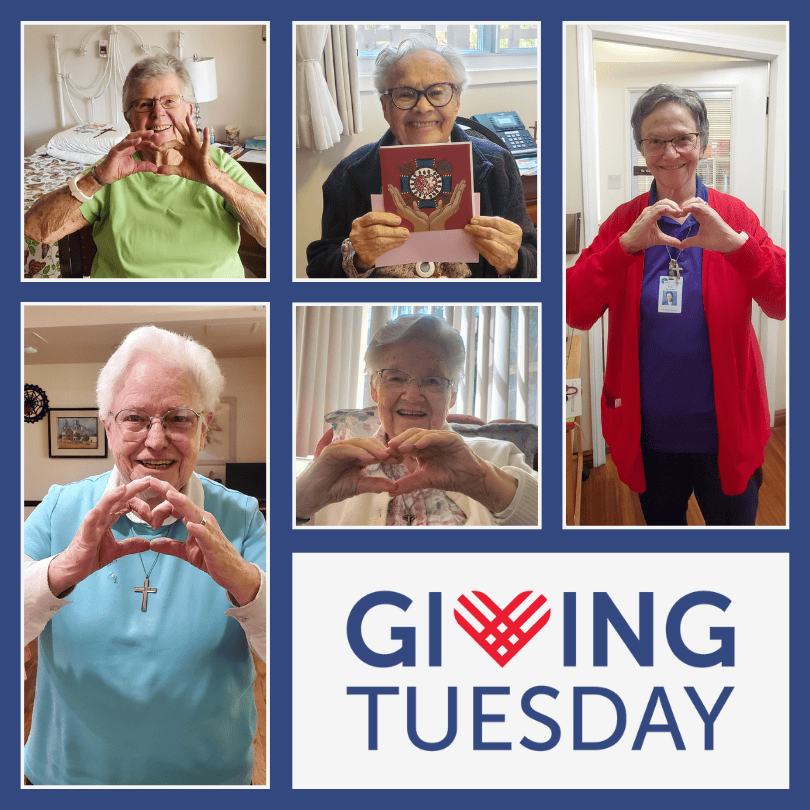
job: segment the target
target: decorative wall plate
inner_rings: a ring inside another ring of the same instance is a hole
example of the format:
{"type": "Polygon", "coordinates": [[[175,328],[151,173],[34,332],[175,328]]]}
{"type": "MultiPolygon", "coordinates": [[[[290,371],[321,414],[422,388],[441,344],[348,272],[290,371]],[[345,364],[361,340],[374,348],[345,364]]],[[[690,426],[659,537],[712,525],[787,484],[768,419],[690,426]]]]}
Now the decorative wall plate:
{"type": "Polygon", "coordinates": [[[31,423],[36,422],[44,418],[49,409],[49,404],[47,395],[41,388],[35,385],[24,384],[24,421],[31,423]]]}

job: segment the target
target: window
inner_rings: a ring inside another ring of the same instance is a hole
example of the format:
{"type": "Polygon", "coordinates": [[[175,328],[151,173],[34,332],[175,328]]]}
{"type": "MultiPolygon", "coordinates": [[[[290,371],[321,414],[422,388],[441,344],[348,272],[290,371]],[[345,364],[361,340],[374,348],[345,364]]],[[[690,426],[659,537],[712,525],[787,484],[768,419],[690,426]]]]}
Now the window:
{"type": "Polygon", "coordinates": [[[456,25],[426,25],[411,27],[396,24],[356,25],[360,75],[371,75],[377,54],[390,43],[397,43],[410,34],[422,31],[432,33],[439,42],[451,45],[461,53],[469,70],[502,66],[522,66],[522,61],[531,58],[535,66],[538,47],[538,26],[534,24],[514,24],[490,25],[478,24],[456,25]]]}

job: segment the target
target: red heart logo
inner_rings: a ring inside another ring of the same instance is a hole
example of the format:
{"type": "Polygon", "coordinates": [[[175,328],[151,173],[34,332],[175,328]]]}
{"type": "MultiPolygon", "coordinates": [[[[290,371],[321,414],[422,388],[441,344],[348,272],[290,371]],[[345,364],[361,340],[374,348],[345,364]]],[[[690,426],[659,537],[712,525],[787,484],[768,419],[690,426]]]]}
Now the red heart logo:
{"type": "Polygon", "coordinates": [[[533,591],[526,591],[519,594],[504,608],[499,607],[489,596],[479,591],[473,591],[474,601],[463,594],[457,601],[463,610],[455,609],[454,614],[457,623],[503,668],[547,623],[550,617],[550,609],[533,621],[530,621],[547,600],[542,594],[528,604],[519,615],[515,615],[533,591]]]}

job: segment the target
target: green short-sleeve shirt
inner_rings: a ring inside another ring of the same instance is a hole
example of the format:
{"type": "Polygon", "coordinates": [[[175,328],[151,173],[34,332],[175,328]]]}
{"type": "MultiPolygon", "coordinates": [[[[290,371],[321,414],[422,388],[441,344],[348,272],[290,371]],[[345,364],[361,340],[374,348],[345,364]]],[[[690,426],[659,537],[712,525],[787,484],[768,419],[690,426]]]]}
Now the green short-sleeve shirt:
{"type": "MultiPolygon", "coordinates": [[[[138,172],[102,188],[80,207],[81,213],[93,226],[93,236],[97,249],[91,272],[91,278],[244,278],[244,270],[238,255],[240,240],[238,219],[232,206],[214,190],[203,184],[173,175],[159,175],[149,172],[138,172]]],[[[240,165],[218,148],[211,148],[211,158],[218,167],[245,188],[258,192],[262,191],[240,165]]]]}

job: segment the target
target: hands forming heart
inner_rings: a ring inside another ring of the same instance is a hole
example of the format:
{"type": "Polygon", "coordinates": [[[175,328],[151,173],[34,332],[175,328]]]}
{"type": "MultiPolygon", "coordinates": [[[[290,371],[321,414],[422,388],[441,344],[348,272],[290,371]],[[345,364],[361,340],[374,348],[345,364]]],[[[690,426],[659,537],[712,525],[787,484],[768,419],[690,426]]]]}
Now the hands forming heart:
{"type": "Polygon", "coordinates": [[[307,518],[326,506],[360,494],[387,492],[391,497],[420,489],[432,488],[463,493],[477,500],[495,512],[503,511],[513,498],[517,487],[516,480],[473,453],[460,435],[450,431],[412,428],[385,443],[373,438],[351,439],[336,441],[327,446],[316,460],[298,478],[296,484],[296,517],[307,518]],[[405,463],[416,470],[396,481],[368,474],[366,468],[380,463],[405,463]]]}
{"type": "Polygon", "coordinates": [[[210,157],[210,139],[209,128],[204,128],[202,140],[194,125],[189,111],[184,120],[171,118],[174,128],[181,136],[182,140],[177,139],[157,144],[155,132],[148,130],[133,131],[111,149],[106,158],[95,168],[102,183],[109,184],[137,172],[149,172],[161,175],[176,175],[211,186],[222,174],[210,157]],[[174,149],[183,159],[177,164],[162,163],[158,165],[157,154],[165,156],[174,149]],[[133,154],[140,150],[142,160],[136,161],[133,154]]]}
{"type": "Polygon", "coordinates": [[[152,550],[185,560],[206,573],[229,592],[241,606],[255,599],[260,583],[260,575],[257,569],[245,561],[222,532],[216,519],[211,513],[203,511],[168,483],[152,477],[144,477],[105,493],[97,504],[86,516],[67,549],[55,557],[48,570],[49,584],[53,593],[58,595],[116,559],[131,554],[152,550]],[[154,528],[160,527],[169,515],[182,520],[188,531],[188,539],[184,541],[160,538],[151,541],[137,537],[117,541],[111,531],[114,522],[131,511],[154,528]],[[158,492],[165,499],[152,509],[139,496],[148,489],[158,492]]]}
{"type": "Polygon", "coordinates": [[[695,247],[727,253],[737,249],[745,243],[745,237],[733,230],[712,207],[700,198],[694,196],[681,205],[667,199],[663,199],[644,209],[628,231],[620,237],[620,243],[625,252],[632,254],[656,245],[665,245],[682,250],[691,247],[695,247]],[[681,219],[691,214],[698,223],[697,233],[682,241],[661,231],[658,225],[658,220],[665,215],[674,219],[681,219]]]}

